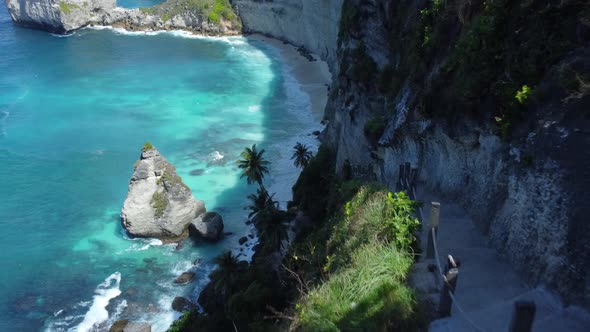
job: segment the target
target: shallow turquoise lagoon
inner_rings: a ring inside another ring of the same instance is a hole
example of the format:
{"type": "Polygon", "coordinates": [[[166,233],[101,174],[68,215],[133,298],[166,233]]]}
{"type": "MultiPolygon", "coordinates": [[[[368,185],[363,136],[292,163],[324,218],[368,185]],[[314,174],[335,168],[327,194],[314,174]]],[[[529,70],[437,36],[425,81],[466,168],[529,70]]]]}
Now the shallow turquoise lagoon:
{"type": "Polygon", "coordinates": [[[143,319],[152,321],[155,331],[163,331],[176,316],[169,307],[175,295],[197,296],[213,266],[212,259],[224,249],[238,250],[237,239],[251,231],[244,223],[246,195],[255,189],[240,181],[235,162],[244,146],[256,143],[265,148],[274,170],[267,184],[283,203],[290,198],[289,184],[297,174],[289,159],[294,142],[314,143],[308,133],[315,130],[307,96],[303,94],[274,50],[264,44],[241,38],[191,38],[179,33],[130,34],[111,30],[83,30],[67,37],[12,26],[4,6],[0,6],[0,216],[0,262],[0,331],[87,331],[93,324],[102,322],[102,330],[117,318],[143,319]],[[225,217],[226,231],[233,233],[217,244],[187,241],[181,251],[153,240],[131,240],[126,237],[120,226],[119,215],[133,166],[145,141],[150,141],[172,162],[198,199],[204,200],[208,209],[220,212],[225,217]],[[199,257],[204,261],[196,270],[198,280],[187,286],[174,286],[172,280],[180,273],[192,268],[192,262],[199,257]],[[226,164],[217,165],[210,162],[221,155],[226,164]]]}

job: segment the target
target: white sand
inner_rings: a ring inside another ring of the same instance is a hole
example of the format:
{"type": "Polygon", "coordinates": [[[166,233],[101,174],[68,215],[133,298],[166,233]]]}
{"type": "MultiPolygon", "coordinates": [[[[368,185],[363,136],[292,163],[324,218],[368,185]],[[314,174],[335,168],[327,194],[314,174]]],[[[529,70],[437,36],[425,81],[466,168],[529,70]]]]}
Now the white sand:
{"type": "Polygon", "coordinates": [[[328,97],[328,91],[327,87],[331,82],[331,75],[327,63],[323,61],[317,55],[312,54],[317,61],[311,62],[300,54],[295,46],[288,44],[284,44],[282,41],[257,34],[247,36],[248,39],[262,41],[278,50],[286,65],[292,69],[292,73],[294,77],[300,84],[303,91],[309,95],[311,103],[311,109],[317,122],[322,120],[328,97]]]}

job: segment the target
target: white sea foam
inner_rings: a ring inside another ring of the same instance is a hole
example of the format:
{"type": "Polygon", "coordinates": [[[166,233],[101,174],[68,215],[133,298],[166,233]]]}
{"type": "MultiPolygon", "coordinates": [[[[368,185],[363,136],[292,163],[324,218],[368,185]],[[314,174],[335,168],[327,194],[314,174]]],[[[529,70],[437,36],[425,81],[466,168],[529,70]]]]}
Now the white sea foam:
{"type": "Polygon", "coordinates": [[[141,238],[129,238],[125,232],[124,237],[124,239],[135,242],[137,243],[134,243],[123,251],[119,251],[115,253],[119,255],[125,253],[123,252],[136,251],[143,251],[149,249],[150,247],[157,246],[161,246],[164,244],[161,240],[153,238],[147,238],[149,239],[141,238]]]}
{"type": "Polygon", "coordinates": [[[54,37],[61,38],[65,38],[73,36],[76,33],[62,34],[55,34],[51,33],[50,35],[52,35],[54,37]]]}
{"type": "Polygon", "coordinates": [[[83,321],[72,331],[83,332],[91,331],[97,324],[105,321],[110,317],[106,308],[110,300],[120,295],[121,293],[120,287],[121,275],[119,272],[115,272],[105,279],[105,281],[97,286],[91,307],[85,315],[83,321]]]}
{"type": "Polygon", "coordinates": [[[260,105],[253,105],[248,107],[248,111],[253,113],[258,112],[260,111],[261,107],[260,105]]]}
{"type": "Polygon", "coordinates": [[[188,261],[179,261],[174,264],[171,271],[174,276],[177,276],[191,269],[193,266],[192,262],[188,261]]]}
{"type": "Polygon", "coordinates": [[[89,26],[84,29],[97,30],[111,30],[115,33],[122,35],[133,36],[153,36],[163,34],[165,34],[180,38],[195,39],[223,42],[227,43],[233,46],[243,45],[247,44],[247,39],[240,36],[212,36],[200,35],[184,30],[153,30],[135,31],[131,31],[121,28],[117,28],[110,26],[89,26]]]}
{"type": "Polygon", "coordinates": [[[316,153],[319,146],[319,142],[315,136],[309,134],[314,131],[323,129],[323,125],[317,123],[312,113],[310,96],[303,90],[300,83],[294,76],[290,67],[284,62],[282,66],[283,81],[283,85],[287,95],[287,110],[294,118],[298,119],[300,128],[297,135],[275,143],[268,148],[276,157],[273,159],[272,182],[268,190],[276,195],[273,197],[277,200],[282,208],[286,208],[286,203],[292,199],[292,194],[291,189],[299,176],[300,170],[294,166],[291,157],[291,149],[285,149],[285,147],[292,147],[298,142],[306,145],[312,153],[316,153]]]}
{"type": "Polygon", "coordinates": [[[127,301],[126,300],[122,300],[117,306],[112,316],[108,318],[107,323],[104,325],[109,326],[111,326],[117,321],[119,317],[123,312],[123,311],[128,305],[127,301]]]}

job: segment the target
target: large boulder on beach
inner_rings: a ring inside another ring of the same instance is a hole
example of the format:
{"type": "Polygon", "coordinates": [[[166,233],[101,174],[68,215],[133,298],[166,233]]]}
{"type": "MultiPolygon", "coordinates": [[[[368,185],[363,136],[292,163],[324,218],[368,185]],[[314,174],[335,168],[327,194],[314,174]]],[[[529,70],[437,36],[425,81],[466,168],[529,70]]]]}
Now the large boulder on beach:
{"type": "Polygon", "coordinates": [[[121,215],[122,225],[130,235],[138,237],[152,237],[170,241],[181,239],[188,236],[188,225],[198,217],[205,213],[206,209],[203,202],[194,198],[190,189],[177,174],[174,166],[165,159],[156,148],[147,142],[142,149],[140,159],[136,162],[133,174],[129,183],[128,195],[124,203],[121,215]]]}
{"type": "Polygon", "coordinates": [[[207,212],[200,215],[193,221],[189,227],[189,229],[191,236],[199,236],[209,240],[217,240],[223,235],[223,231],[224,227],[223,220],[220,214],[215,212],[207,212]]]}

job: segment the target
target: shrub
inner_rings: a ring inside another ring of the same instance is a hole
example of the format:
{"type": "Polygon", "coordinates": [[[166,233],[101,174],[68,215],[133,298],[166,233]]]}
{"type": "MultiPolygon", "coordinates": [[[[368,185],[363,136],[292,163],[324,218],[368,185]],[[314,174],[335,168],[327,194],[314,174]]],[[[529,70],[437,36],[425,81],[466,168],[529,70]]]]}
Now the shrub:
{"type": "Polygon", "coordinates": [[[417,244],[414,233],[419,226],[418,220],[412,216],[417,204],[411,201],[405,193],[389,193],[380,185],[366,185],[358,189],[359,181],[350,181],[337,185],[340,199],[346,194],[350,199],[323,225],[292,249],[292,264],[310,284],[320,283],[296,303],[296,320],[294,324],[303,331],[374,330],[416,331],[423,325],[414,292],[403,284],[413,262],[413,252],[411,246],[417,244]],[[356,188],[356,192],[351,199],[351,194],[356,188]]]}
{"type": "Polygon", "coordinates": [[[142,148],[142,152],[144,152],[155,149],[153,145],[148,141],[146,141],[143,146],[142,148]]]}
{"type": "Polygon", "coordinates": [[[350,260],[351,255],[356,248],[375,240],[383,241],[392,243],[405,252],[412,252],[417,246],[417,240],[413,234],[420,226],[419,221],[412,215],[417,204],[411,201],[404,192],[394,193],[387,192],[375,186],[363,186],[352,199],[345,204],[344,215],[340,216],[341,220],[333,227],[332,234],[327,244],[327,253],[330,258],[325,268],[326,271],[334,271],[341,267],[346,266],[350,260]]]}
{"type": "Polygon", "coordinates": [[[515,97],[519,104],[525,104],[530,97],[532,93],[533,90],[527,85],[523,85],[521,89],[516,93],[515,97]]]}
{"type": "Polygon", "coordinates": [[[235,17],[232,10],[231,5],[228,0],[216,0],[211,11],[209,12],[208,17],[210,21],[215,23],[219,23],[222,16],[224,19],[231,20],[235,17]]]}
{"type": "Polygon", "coordinates": [[[338,273],[331,276],[329,280],[310,292],[308,296],[298,305],[298,323],[303,331],[332,331],[349,330],[372,331],[384,330],[415,331],[420,323],[416,309],[417,304],[415,296],[412,290],[403,284],[412,264],[412,258],[408,255],[403,253],[392,243],[373,242],[359,248],[353,256],[351,265],[338,273]]]}
{"type": "Polygon", "coordinates": [[[75,4],[62,1],[59,4],[60,11],[64,13],[65,14],[70,14],[72,10],[79,9],[80,7],[75,4]]]}
{"type": "Polygon", "coordinates": [[[152,197],[151,203],[154,208],[155,208],[155,212],[154,214],[156,218],[158,218],[162,217],[167,207],[168,203],[167,199],[163,193],[159,191],[155,191],[152,197]]]}

